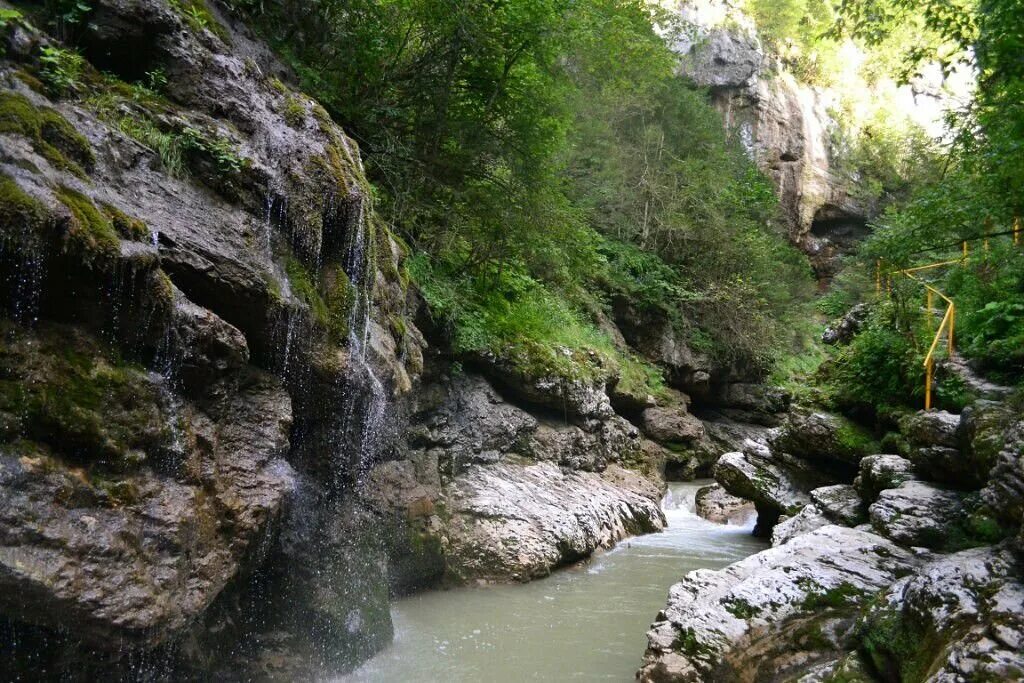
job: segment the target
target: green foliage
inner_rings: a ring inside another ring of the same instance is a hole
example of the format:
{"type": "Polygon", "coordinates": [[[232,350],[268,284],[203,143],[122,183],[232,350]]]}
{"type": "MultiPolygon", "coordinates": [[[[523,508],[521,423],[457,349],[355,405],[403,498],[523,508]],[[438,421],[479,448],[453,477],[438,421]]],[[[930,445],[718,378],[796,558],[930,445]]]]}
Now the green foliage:
{"type": "Polygon", "coordinates": [[[144,221],[130,216],[111,204],[103,203],[101,206],[103,212],[107,217],[113,227],[122,238],[139,241],[148,240],[151,236],[149,230],[144,221]]]}
{"type": "Polygon", "coordinates": [[[307,113],[306,108],[302,100],[294,94],[287,95],[282,108],[282,114],[288,124],[294,128],[301,126],[305,121],[307,113]]]}
{"type": "Polygon", "coordinates": [[[209,159],[214,165],[217,171],[223,174],[234,175],[239,173],[248,165],[248,160],[241,157],[235,145],[229,140],[215,134],[211,135],[192,127],[186,127],[178,134],[180,138],[180,143],[183,149],[187,153],[209,159]]]}
{"type": "Polygon", "coordinates": [[[991,240],[989,251],[979,250],[974,259],[964,266],[953,269],[947,280],[947,291],[957,302],[959,311],[957,323],[960,350],[965,355],[980,362],[984,368],[1010,378],[1024,376],[1024,250],[1014,246],[1009,239],[991,240]]]}
{"type": "Polygon", "coordinates": [[[828,84],[831,75],[836,71],[835,63],[838,58],[839,44],[826,35],[835,19],[832,3],[826,0],[743,0],[742,10],[754,20],[759,35],[771,50],[781,57],[787,66],[803,81],[828,84]]]}
{"type": "Polygon", "coordinates": [[[21,94],[0,91],[0,132],[22,135],[29,139],[34,150],[59,169],[67,170],[81,177],[85,177],[84,169],[90,169],[95,161],[90,143],[62,116],[55,110],[45,107],[37,107],[21,94]]]}
{"type": "MultiPolygon", "coordinates": [[[[12,9],[0,8],[0,36],[4,36],[7,32],[8,28],[17,24],[22,20],[22,15],[19,11],[12,9]]],[[[5,55],[5,47],[0,44],[0,56],[5,55]]]]}
{"type": "Polygon", "coordinates": [[[175,133],[162,130],[152,119],[141,115],[126,114],[119,117],[116,122],[118,129],[123,133],[152,149],[159,157],[162,165],[169,175],[176,177],[185,177],[188,172],[185,154],[185,146],[181,136],[175,133]]]}
{"type": "MultiPolygon", "coordinates": [[[[591,323],[612,296],[628,296],[677,325],[691,340],[725,361],[744,359],[766,366],[790,343],[790,304],[808,296],[809,267],[774,229],[776,201],[768,181],[753,168],[737,142],[724,139],[722,122],[702,93],[689,89],[674,76],[675,57],[653,24],[675,31],[669,16],[642,0],[517,0],[506,2],[431,0],[283,0],[274,3],[234,2],[233,7],[253,20],[293,67],[304,89],[317,97],[366,153],[368,173],[380,192],[377,208],[419,256],[412,274],[459,352],[519,353],[524,364],[555,367],[568,374],[608,375],[616,364],[625,384],[655,386],[659,380],[615,351],[591,323]],[[599,349],[600,361],[575,367],[552,347],[599,349]]],[[[269,82],[286,99],[282,113],[291,125],[300,125],[306,114],[292,104],[284,84],[269,82]]],[[[313,108],[314,117],[330,130],[326,112],[313,108]]]]}
{"type": "Polygon", "coordinates": [[[0,174],[0,225],[3,229],[0,239],[5,241],[12,236],[19,235],[23,230],[34,231],[42,226],[47,216],[46,208],[41,202],[29,195],[20,188],[15,181],[5,175],[0,174]]]}
{"type": "Polygon", "coordinates": [[[52,94],[60,96],[75,92],[81,78],[84,64],[84,58],[72,50],[50,46],[43,46],[40,50],[39,60],[40,64],[40,76],[52,94]]]}
{"type": "Polygon", "coordinates": [[[226,43],[230,41],[226,30],[213,16],[203,0],[169,0],[169,4],[185,21],[190,28],[195,31],[208,30],[226,43]]]}
{"type": "Polygon", "coordinates": [[[504,269],[489,276],[476,276],[446,262],[433,262],[423,255],[416,255],[409,262],[410,275],[418,283],[435,319],[448,326],[454,350],[459,353],[492,354],[512,360],[528,376],[554,375],[571,379],[605,379],[611,376],[617,354],[609,339],[545,286],[521,270],[504,269]]]}
{"type": "Polygon", "coordinates": [[[924,371],[922,363],[923,355],[915,345],[914,338],[895,329],[896,307],[888,301],[874,308],[864,328],[849,345],[841,349],[827,370],[827,377],[834,387],[836,400],[841,406],[887,409],[904,405],[915,405],[923,390],[924,371]]]}

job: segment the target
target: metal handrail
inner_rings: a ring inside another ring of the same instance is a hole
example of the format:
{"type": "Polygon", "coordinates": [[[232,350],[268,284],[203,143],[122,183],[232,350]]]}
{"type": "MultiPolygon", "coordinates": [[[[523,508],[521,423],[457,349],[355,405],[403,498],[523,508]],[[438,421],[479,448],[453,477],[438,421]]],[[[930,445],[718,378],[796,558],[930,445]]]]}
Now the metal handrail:
{"type": "MultiPolygon", "coordinates": [[[[884,273],[885,291],[891,292],[892,274],[902,275],[922,285],[926,291],[926,309],[928,313],[929,329],[934,323],[932,308],[933,295],[937,295],[947,303],[947,307],[923,362],[926,371],[925,382],[925,410],[930,410],[932,403],[932,387],[936,352],[945,330],[946,334],[948,355],[952,356],[954,352],[954,333],[956,317],[956,309],[955,302],[943,292],[917,277],[914,273],[950,265],[967,263],[969,257],[968,240],[963,240],[962,245],[962,255],[957,258],[904,269],[895,270],[884,273]]],[[[1024,241],[1021,217],[1015,215],[1012,232],[998,234],[1012,234],[1013,245],[1019,245],[1024,241]]],[[[877,259],[875,274],[876,294],[881,295],[883,280],[882,259],[877,259]]],[[[989,251],[988,236],[990,226],[987,230],[983,248],[989,251]]]]}

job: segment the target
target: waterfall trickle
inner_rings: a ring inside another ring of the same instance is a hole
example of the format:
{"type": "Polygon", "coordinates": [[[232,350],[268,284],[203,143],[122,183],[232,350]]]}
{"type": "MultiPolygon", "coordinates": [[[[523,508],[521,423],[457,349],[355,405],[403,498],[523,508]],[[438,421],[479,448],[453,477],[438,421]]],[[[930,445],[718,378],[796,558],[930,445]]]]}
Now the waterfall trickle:
{"type": "Polygon", "coordinates": [[[346,246],[343,268],[349,279],[354,296],[349,313],[349,331],[348,338],[349,354],[355,373],[349,385],[344,417],[341,425],[342,445],[351,449],[347,462],[354,468],[350,479],[358,485],[371,465],[376,442],[384,421],[387,399],[385,388],[368,358],[368,348],[370,343],[373,276],[372,260],[369,252],[367,221],[360,202],[357,217],[346,246]]]}

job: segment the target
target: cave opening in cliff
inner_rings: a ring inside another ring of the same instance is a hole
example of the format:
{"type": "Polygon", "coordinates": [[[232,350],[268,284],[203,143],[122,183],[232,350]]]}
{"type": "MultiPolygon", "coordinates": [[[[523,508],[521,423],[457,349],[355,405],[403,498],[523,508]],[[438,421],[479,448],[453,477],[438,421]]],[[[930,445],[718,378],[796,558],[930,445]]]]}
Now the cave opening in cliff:
{"type": "Polygon", "coordinates": [[[849,250],[866,237],[870,232],[867,219],[863,216],[835,206],[827,204],[815,212],[810,231],[815,237],[826,239],[837,247],[841,251],[849,250]]]}

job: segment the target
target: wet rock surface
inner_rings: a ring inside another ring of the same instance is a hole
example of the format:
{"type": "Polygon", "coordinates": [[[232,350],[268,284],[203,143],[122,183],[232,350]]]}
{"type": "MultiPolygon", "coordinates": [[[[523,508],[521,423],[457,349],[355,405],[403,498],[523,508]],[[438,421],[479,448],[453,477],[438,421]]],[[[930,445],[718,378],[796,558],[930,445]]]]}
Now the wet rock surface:
{"type": "Polygon", "coordinates": [[[794,679],[821,664],[846,654],[854,642],[857,613],[875,594],[917,569],[922,562],[909,552],[872,533],[828,525],[736,563],[721,571],[695,570],[671,589],[668,603],[648,633],[648,648],[638,675],[640,681],[670,681],[794,679]]]}
{"type": "MultiPolygon", "coordinates": [[[[152,646],[173,639],[203,612],[234,577],[255,567],[265,556],[294,483],[294,473],[285,460],[291,416],[290,398],[276,379],[250,368],[211,385],[199,401],[163,405],[164,415],[140,415],[133,401],[161,402],[154,396],[139,396],[140,392],[161,393],[164,380],[111,362],[95,341],[64,329],[44,327],[39,332],[19,334],[8,328],[5,335],[42,357],[67,350],[65,335],[79,335],[73,347],[94,383],[102,376],[121,384],[121,405],[115,402],[113,393],[90,398],[70,375],[58,386],[51,374],[40,394],[25,405],[43,400],[46,413],[56,418],[57,400],[65,403],[67,429],[91,424],[100,431],[73,442],[52,431],[49,439],[25,425],[32,439],[0,444],[0,490],[5,503],[0,515],[0,607],[5,615],[35,625],[65,629],[72,625],[77,636],[93,646],[152,646]],[[118,451],[118,440],[129,439],[125,451],[118,451]]],[[[40,368],[46,358],[33,361],[17,360],[16,369],[40,368]]]]}
{"type": "Polygon", "coordinates": [[[644,448],[637,429],[618,416],[583,426],[545,416],[538,417],[507,401],[483,376],[463,374],[426,386],[419,394],[418,411],[410,426],[402,458],[375,466],[364,493],[373,509],[398,527],[393,553],[398,569],[394,578],[398,589],[440,582],[461,583],[474,580],[523,581],[545,575],[556,567],[585,557],[598,548],[607,548],[625,536],[656,531],[665,524],[660,508],[661,484],[650,450],[644,448]],[[623,464],[649,472],[651,479],[623,464]]]}

